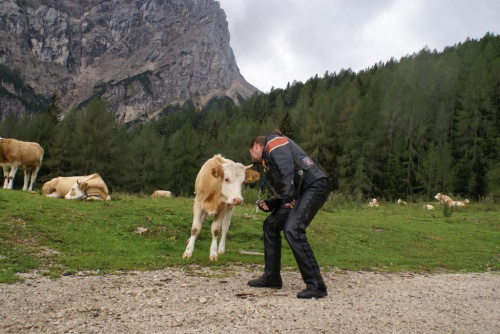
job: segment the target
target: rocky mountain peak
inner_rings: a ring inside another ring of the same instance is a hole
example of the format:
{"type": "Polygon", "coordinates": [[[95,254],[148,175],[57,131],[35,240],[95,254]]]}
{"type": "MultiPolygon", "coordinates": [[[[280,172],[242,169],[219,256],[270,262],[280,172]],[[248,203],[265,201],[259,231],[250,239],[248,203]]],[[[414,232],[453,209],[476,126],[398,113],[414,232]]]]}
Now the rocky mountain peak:
{"type": "MultiPolygon", "coordinates": [[[[105,99],[116,113],[119,122],[145,121],[157,116],[167,105],[180,104],[192,99],[196,106],[201,107],[214,97],[229,97],[237,104],[258,90],[242,78],[229,42],[230,38],[226,17],[218,2],[213,0],[28,0],[19,1],[2,0],[0,4],[0,65],[19,74],[25,84],[33,89],[36,94],[47,96],[57,93],[61,100],[61,106],[64,110],[83,105],[95,96],[105,99]]],[[[1,78],[2,117],[11,112],[17,112],[26,107],[11,81],[1,78]]]]}

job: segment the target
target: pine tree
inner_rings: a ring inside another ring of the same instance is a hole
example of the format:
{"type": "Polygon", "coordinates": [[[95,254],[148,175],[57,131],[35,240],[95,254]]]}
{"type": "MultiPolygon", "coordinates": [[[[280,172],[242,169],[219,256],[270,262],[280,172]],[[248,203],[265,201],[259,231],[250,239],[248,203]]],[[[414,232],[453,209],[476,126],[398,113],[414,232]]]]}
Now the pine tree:
{"type": "Polygon", "coordinates": [[[131,140],[128,143],[126,153],[123,157],[124,159],[120,164],[125,171],[125,175],[121,182],[123,190],[135,193],[151,193],[155,190],[167,188],[168,179],[167,168],[165,162],[167,157],[164,148],[163,138],[156,133],[152,124],[143,125],[138,127],[131,136],[131,140]]]}
{"type": "Polygon", "coordinates": [[[50,98],[49,100],[49,104],[46,108],[45,111],[55,123],[56,123],[60,122],[61,118],[61,110],[59,104],[59,98],[57,94],[53,93],[50,98]]]}
{"type": "Polygon", "coordinates": [[[202,164],[200,160],[200,155],[199,140],[198,136],[190,122],[186,122],[181,128],[170,137],[168,145],[169,149],[168,156],[166,163],[168,167],[167,172],[170,177],[168,185],[169,190],[179,195],[188,196],[192,196],[194,191],[194,187],[196,176],[202,164]]]}

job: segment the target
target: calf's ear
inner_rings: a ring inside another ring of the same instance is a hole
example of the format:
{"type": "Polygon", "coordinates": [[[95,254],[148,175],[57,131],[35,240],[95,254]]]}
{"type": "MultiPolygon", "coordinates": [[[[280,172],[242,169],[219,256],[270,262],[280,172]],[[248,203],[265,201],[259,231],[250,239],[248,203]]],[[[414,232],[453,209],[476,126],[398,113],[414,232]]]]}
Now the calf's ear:
{"type": "Polygon", "coordinates": [[[211,170],[212,175],[216,178],[222,178],[224,174],[224,173],[223,169],[221,165],[217,165],[216,167],[212,167],[211,170]]]}
{"type": "Polygon", "coordinates": [[[260,179],[260,174],[256,171],[250,169],[246,169],[248,170],[245,170],[245,183],[252,183],[260,179]]]}
{"type": "Polygon", "coordinates": [[[83,190],[87,190],[88,188],[88,184],[87,182],[84,182],[80,183],[80,189],[83,190]]]}

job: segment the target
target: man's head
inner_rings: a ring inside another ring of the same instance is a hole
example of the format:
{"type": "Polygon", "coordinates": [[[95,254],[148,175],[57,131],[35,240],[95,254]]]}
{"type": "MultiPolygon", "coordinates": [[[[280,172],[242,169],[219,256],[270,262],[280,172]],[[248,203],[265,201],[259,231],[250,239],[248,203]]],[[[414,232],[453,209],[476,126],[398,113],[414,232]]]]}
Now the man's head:
{"type": "Polygon", "coordinates": [[[265,137],[266,136],[257,136],[251,141],[249,149],[249,152],[254,163],[256,162],[259,163],[262,161],[262,152],[264,147],[265,137]]]}

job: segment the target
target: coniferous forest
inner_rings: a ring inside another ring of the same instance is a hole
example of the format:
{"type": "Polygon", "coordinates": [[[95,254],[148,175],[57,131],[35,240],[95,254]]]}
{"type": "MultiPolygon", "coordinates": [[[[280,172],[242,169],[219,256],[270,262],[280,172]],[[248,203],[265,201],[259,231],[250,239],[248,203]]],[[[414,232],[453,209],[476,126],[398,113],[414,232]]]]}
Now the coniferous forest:
{"type": "MultiPolygon", "coordinates": [[[[236,106],[229,100],[214,100],[201,111],[190,104],[166,107],[161,118],[145,124],[117,125],[115,115],[105,101],[93,100],[82,109],[60,110],[56,91],[40,112],[21,118],[11,115],[0,122],[0,136],[38,142],[45,149],[45,157],[37,182],[38,188],[52,177],[100,173],[112,192],[124,192],[149,194],[156,189],[168,189],[176,195],[193,196],[195,176],[204,161],[217,153],[249,165],[248,145],[254,136],[272,132],[277,128],[301,145],[330,178],[333,192],[352,200],[362,201],[374,197],[392,201],[400,198],[410,201],[427,200],[440,191],[461,199],[500,199],[500,36],[486,34],[481,40],[471,40],[446,48],[441,52],[424,49],[417,53],[379,63],[368,69],[355,73],[349,69],[310,78],[307,82],[292,82],[284,89],[273,89],[267,94],[256,94],[240,106],[236,106]]],[[[16,181],[15,188],[22,188],[22,179],[16,181]]],[[[16,178],[23,178],[21,170],[16,178]]]]}

